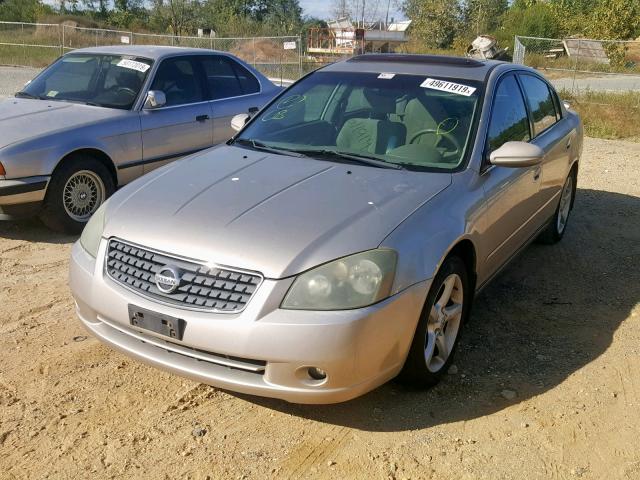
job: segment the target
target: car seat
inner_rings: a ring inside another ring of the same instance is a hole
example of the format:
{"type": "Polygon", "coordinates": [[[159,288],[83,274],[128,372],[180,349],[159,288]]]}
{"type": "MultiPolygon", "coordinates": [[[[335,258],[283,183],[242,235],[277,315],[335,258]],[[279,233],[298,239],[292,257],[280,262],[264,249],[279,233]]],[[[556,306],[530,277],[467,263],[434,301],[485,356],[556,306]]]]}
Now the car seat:
{"type": "Polygon", "coordinates": [[[385,154],[389,151],[405,143],[406,129],[403,124],[389,120],[390,115],[395,114],[396,108],[396,99],[381,89],[363,88],[363,94],[370,107],[369,118],[351,118],[345,122],[337,136],[336,144],[339,149],[354,152],[365,152],[377,154],[385,154]]]}

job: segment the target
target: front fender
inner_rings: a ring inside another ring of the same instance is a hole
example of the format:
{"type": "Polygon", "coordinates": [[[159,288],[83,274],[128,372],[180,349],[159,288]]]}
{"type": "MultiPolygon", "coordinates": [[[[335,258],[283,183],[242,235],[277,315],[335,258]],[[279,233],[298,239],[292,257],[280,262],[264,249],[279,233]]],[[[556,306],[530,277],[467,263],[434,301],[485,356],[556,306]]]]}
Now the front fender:
{"type": "Polygon", "coordinates": [[[21,178],[42,175],[51,175],[58,163],[69,154],[79,150],[88,149],[100,151],[110,158],[116,167],[121,163],[139,160],[142,156],[142,147],[140,135],[139,120],[136,115],[127,115],[105,122],[100,122],[73,128],[46,133],[11,145],[0,150],[0,159],[7,173],[6,178],[21,178]]]}
{"type": "Polygon", "coordinates": [[[451,185],[434,197],[401,223],[380,245],[398,251],[398,262],[393,289],[393,293],[397,293],[419,282],[433,278],[450,251],[461,241],[468,240],[473,243],[477,257],[481,248],[481,235],[484,219],[484,206],[482,189],[477,180],[477,174],[470,169],[453,175],[453,180],[451,185]]]}

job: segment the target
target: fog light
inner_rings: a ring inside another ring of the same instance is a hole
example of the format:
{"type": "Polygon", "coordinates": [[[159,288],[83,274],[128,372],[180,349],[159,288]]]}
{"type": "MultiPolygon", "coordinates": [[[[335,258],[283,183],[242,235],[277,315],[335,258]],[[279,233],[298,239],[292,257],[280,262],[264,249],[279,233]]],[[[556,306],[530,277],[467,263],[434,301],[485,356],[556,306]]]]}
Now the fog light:
{"type": "Polygon", "coordinates": [[[312,367],[308,368],[308,374],[312,379],[317,380],[324,380],[327,376],[326,372],[323,370],[316,367],[312,367]]]}

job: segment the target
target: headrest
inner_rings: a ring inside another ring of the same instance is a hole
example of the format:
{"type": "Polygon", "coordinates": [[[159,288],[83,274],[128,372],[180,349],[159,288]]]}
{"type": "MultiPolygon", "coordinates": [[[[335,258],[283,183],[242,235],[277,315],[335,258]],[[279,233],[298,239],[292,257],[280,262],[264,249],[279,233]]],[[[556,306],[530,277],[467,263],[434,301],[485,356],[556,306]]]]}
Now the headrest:
{"type": "Polygon", "coordinates": [[[388,90],[373,88],[363,88],[363,94],[367,101],[371,106],[372,110],[381,114],[388,114],[396,112],[396,98],[392,90],[388,90]]]}

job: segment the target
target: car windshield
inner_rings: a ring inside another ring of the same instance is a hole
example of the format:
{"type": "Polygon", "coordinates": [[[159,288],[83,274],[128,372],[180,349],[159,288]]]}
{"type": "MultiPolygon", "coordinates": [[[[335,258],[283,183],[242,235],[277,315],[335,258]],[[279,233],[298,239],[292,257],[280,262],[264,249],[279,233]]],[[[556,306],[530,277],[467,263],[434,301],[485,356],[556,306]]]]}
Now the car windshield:
{"type": "Polygon", "coordinates": [[[257,148],[297,152],[342,161],[353,161],[376,166],[402,167],[417,170],[453,170],[463,162],[471,133],[482,84],[473,81],[405,74],[350,72],[320,72],[313,74],[291,87],[246,127],[236,139],[238,143],[257,148]]]}
{"type": "Polygon", "coordinates": [[[59,59],[15,95],[19,97],[59,101],[74,102],[119,109],[130,109],[135,101],[145,80],[152,63],[150,59],[127,56],[102,54],[69,54],[59,59]]]}

